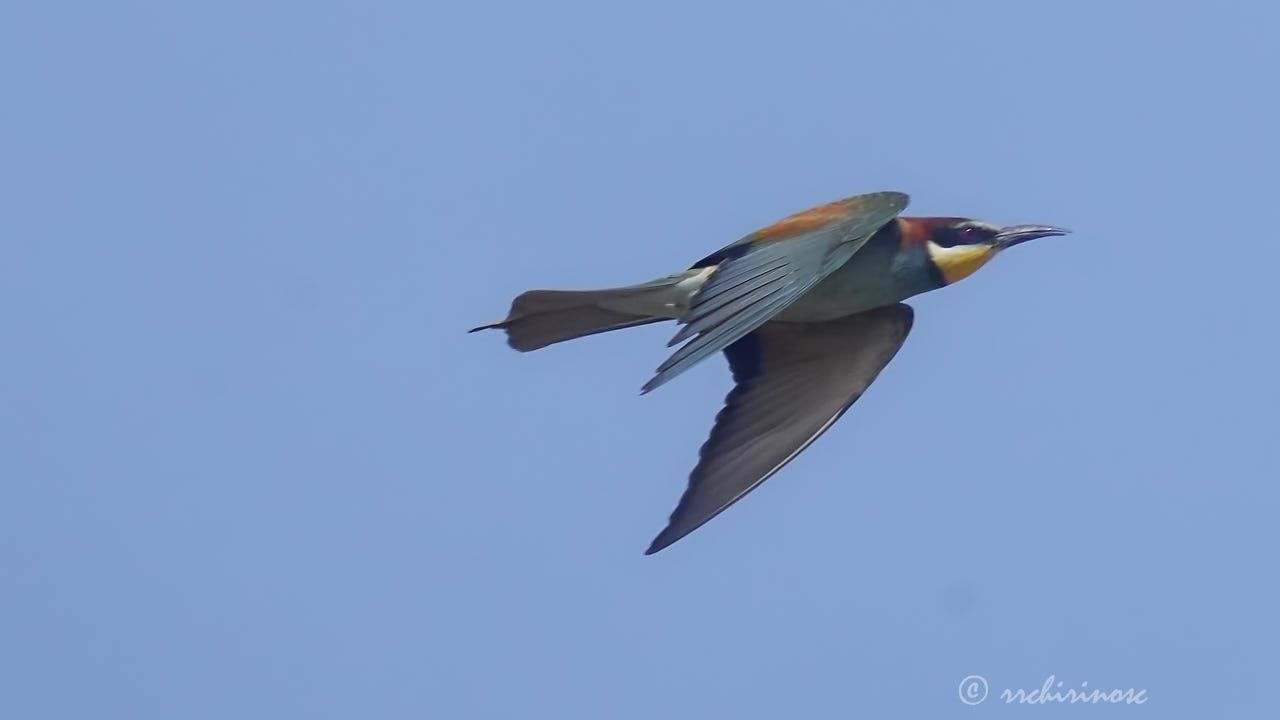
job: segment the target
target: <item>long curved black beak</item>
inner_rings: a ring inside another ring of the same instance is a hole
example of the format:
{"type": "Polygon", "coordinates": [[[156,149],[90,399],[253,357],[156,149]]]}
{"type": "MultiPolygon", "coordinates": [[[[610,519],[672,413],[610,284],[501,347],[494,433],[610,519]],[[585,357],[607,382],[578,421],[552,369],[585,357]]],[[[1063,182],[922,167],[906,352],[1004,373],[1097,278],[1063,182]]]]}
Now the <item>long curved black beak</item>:
{"type": "Polygon", "coordinates": [[[1051,226],[1029,225],[1022,225],[1002,228],[995,237],[995,244],[1001,248],[1007,248],[1031,240],[1044,237],[1065,235],[1071,231],[1065,229],[1051,226]]]}

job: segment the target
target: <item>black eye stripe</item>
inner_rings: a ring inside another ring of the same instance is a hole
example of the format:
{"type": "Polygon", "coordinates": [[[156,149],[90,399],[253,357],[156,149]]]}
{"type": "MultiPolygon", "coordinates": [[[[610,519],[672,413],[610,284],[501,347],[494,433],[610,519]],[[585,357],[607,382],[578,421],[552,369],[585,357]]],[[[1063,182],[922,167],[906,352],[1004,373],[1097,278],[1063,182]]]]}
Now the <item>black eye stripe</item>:
{"type": "Polygon", "coordinates": [[[934,242],[942,247],[953,247],[957,245],[974,244],[982,243],[990,239],[994,234],[993,229],[975,225],[964,225],[941,229],[935,233],[934,242]]]}

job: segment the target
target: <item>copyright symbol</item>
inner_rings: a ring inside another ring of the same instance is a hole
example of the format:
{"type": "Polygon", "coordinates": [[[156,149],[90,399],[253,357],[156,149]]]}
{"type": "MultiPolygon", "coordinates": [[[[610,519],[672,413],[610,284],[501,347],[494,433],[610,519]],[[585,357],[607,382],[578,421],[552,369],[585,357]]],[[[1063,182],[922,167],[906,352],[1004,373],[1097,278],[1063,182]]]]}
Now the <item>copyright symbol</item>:
{"type": "Polygon", "coordinates": [[[982,703],[985,699],[988,693],[988,687],[986,679],[980,675],[971,675],[964,678],[959,685],[959,695],[962,702],[967,705],[976,705],[982,703]]]}

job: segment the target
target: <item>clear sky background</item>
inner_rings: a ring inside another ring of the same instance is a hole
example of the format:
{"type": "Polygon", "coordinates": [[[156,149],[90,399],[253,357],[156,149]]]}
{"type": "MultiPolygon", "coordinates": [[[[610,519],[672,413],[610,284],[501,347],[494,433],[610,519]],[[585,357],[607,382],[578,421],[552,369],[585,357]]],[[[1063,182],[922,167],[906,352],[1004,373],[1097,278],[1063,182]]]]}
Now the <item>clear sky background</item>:
{"type": "Polygon", "coordinates": [[[451,718],[1256,717],[1274,714],[1279,642],[1277,380],[1277,8],[1275,3],[737,3],[16,3],[0,11],[0,474],[0,718],[451,718]],[[814,447],[738,506],[658,556],[641,555],[674,506],[730,381],[719,357],[645,398],[637,390],[664,355],[670,326],[644,327],[523,355],[466,328],[501,317],[520,290],[621,285],[667,273],[780,216],[847,195],[885,189],[911,192],[911,213],[1069,226],[1076,234],[1017,247],[967,282],[917,299],[914,334],[868,395],[814,447]],[[1143,708],[1006,707],[994,697],[1003,688],[1039,688],[1051,673],[1067,687],[1147,689],[1143,708]],[[961,704],[957,684],[970,673],[986,676],[992,695],[976,709],[961,704]]]}

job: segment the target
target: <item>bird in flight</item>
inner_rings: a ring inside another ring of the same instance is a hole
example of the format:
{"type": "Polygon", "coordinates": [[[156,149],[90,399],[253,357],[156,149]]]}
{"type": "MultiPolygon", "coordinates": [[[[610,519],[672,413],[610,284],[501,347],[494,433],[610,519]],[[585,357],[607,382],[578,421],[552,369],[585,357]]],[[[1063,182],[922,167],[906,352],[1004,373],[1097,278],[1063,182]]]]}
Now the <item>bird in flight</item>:
{"type": "Polygon", "coordinates": [[[673,319],[681,326],[668,345],[680,345],[643,387],[642,394],[657,388],[717,351],[725,353],[735,384],[717,418],[680,502],[645,554],[659,552],[710,520],[782,468],[826,431],[861,395],[901,347],[912,326],[913,311],[903,300],[965,279],[1006,248],[1037,238],[1067,234],[1065,229],[1040,225],[998,227],[971,219],[948,217],[900,217],[910,198],[901,192],[879,192],[851,197],[800,212],[750,234],[694,263],[688,270],[637,285],[588,291],[531,290],[516,297],[505,320],[470,330],[505,329],[510,347],[523,352],[586,335],[673,319]]]}

